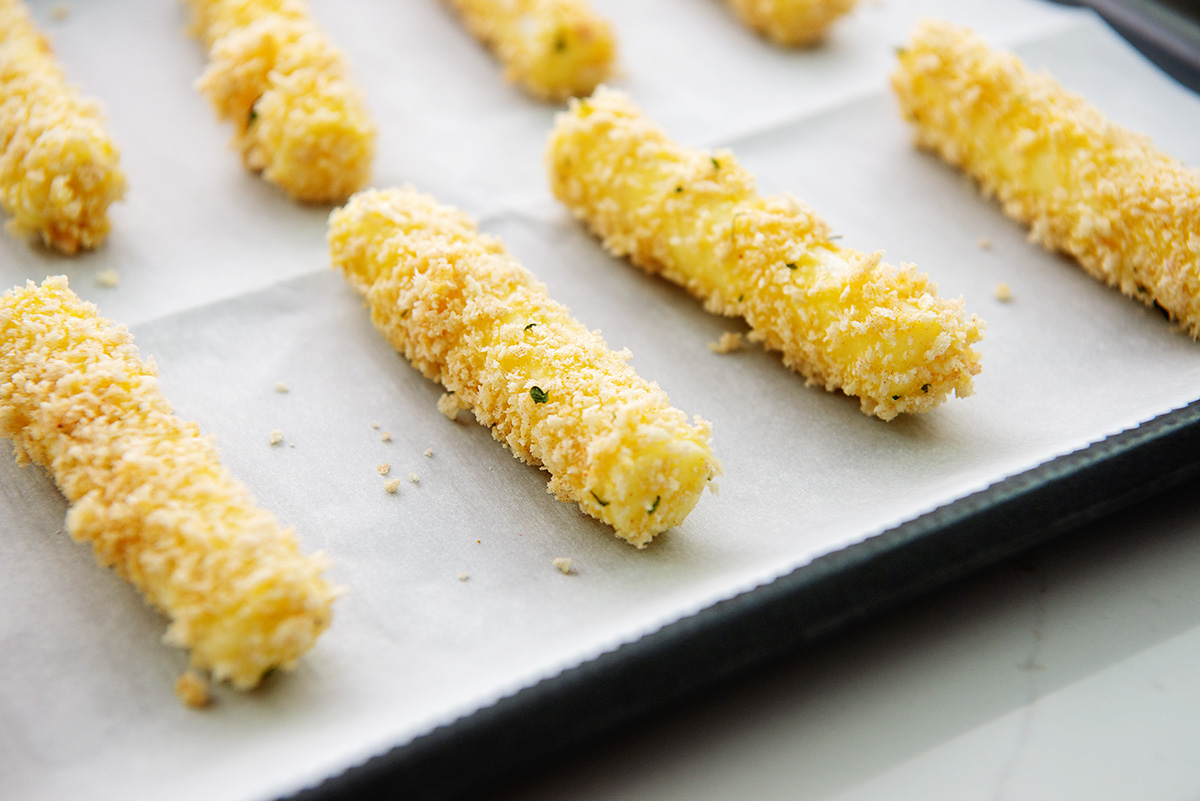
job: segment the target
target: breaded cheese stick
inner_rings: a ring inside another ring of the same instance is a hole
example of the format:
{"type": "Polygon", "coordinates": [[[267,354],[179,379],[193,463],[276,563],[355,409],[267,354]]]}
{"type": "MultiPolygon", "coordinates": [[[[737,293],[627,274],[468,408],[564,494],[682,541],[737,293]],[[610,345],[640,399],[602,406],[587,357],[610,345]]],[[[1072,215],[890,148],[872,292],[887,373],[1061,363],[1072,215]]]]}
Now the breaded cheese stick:
{"type": "Polygon", "coordinates": [[[140,359],[128,330],[100,317],[94,305],[80,301],[61,276],[9,290],[0,299],[0,436],[12,438],[18,463],[34,462],[47,468],[70,504],[66,529],[75,540],[91,544],[99,564],[113,568],[171,620],[164,641],[190,650],[191,666],[241,689],[251,688],[272,668],[290,669],[329,624],[335,590],[320,576],[327,563],[323,555],[304,556],[291,529],[282,529],[273,516],[255,505],[247,490],[220,464],[213,440],[201,436],[196,425],[177,418],[157,385],[155,366],[140,359]]]}
{"type": "Polygon", "coordinates": [[[824,39],[830,27],[837,19],[851,11],[858,0],[726,0],[746,25],[780,45],[801,47],[815,45],[824,39]]]}
{"type": "Polygon", "coordinates": [[[594,88],[612,74],[616,51],[615,40],[609,23],[597,15],[586,0],[449,0],[450,5],[475,37],[492,49],[505,68],[505,78],[517,84],[536,97],[547,100],[557,100],[590,94],[594,88]]]}
{"type": "Polygon", "coordinates": [[[968,396],[981,363],[972,345],[981,338],[982,321],[963,315],[961,300],[940,299],[932,282],[907,264],[898,268],[881,261],[882,253],[867,255],[832,242],[828,226],[813,211],[789,196],[763,198],[756,192],[753,178],[727,151],[707,152],[676,145],[622,94],[602,87],[592,98],[572,103],[558,118],[549,140],[547,161],[553,193],[600,238],[609,251],[691,290],[711,312],[744,317],[751,327],[750,337],[782,353],[784,362],[813,382],[860,398],[862,410],[888,421],[901,412],[925,412],[952,395],[968,396]]]}
{"type": "Polygon", "coordinates": [[[915,125],[916,143],[970,174],[986,194],[998,197],[1006,214],[1030,227],[1030,240],[1071,255],[1090,275],[1149,305],[1158,303],[1193,339],[1200,335],[1200,170],[1187,167],[1157,149],[1149,140],[1112,122],[1081,97],[1065,90],[1050,76],[1031,72],[1013,54],[995,51],[972,32],[943,22],[929,21],[918,25],[908,46],[899,52],[899,64],[891,79],[904,117],[915,125]]]}
{"type": "Polygon", "coordinates": [[[698,419],[691,425],[657,385],[641,378],[625,363],[629,353],[613,353],[598,335],[585,329],[495,238],[480,234],[467,215],[408,189],[361,192],[330,216],[329,239],[333,263],[367,300],[373,322],[390,343],[428,377],[444,384],[458,408],[467,408],[523,461],[541,466],[552,475],[548,487],[560,500],[576,502],[584,512],[612,526],[618,535],[641,549],[659,532],[682,523],[719,467],[710,447],[710,425],[698,419]]]}
{"type": "Polygon", "coordinates": [[[40,236],[45,245],[69,254],[101,244],[111,228],[107,207],[124,196],[127,181],[118,164],[119,152],[105,128],[100,110],[96,102],[84,99],[74,87],[70,87],[46,40],[37,30],[21,0],[0,0],[0,204],[12,216],[5,227],[16,237],[40,236]]]}
{"type": "Polygon", "coordinates": [[[197,84],[222,119],[234,123],[234,144],[248,169],[259,172],[298,200],[310,202],[341,202],[367,182],[374,154],[376,131],[362,92],[353,80],[344,56],[310,18],[303,0],[188,0],[192,11],[193,31],[208,45],[209,65],[197,84]]]}

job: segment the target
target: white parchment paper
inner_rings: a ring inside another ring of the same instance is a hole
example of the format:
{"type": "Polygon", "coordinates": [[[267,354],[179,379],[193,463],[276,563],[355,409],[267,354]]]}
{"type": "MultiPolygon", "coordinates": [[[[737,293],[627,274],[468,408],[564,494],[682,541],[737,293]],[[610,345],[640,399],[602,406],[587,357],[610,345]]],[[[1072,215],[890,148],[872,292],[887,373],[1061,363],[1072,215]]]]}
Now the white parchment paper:
{"type": "Polygon", "coordinates": [[[347,594],[337,605],[334,624],[297,670],[248,695],[218,689],[218,704],[203,713],[184,709],[171,693],[186,656],[159,643],[165,621],[60,531],[66,504],[43,471],[0,459],[0,798],[263,799],[294,791],[541,679],[948,501],[1200,398],[1200,349],[1157,314],[1095,283],[1067,260],[1041,251],[955,171],[914,150],[886,84],[894,50],[921,16],[936,15],[976,27],[997,45],[1010,46],[1189,164],[1200,164],[1200,102],[1149,66],[1090,15],[1028,0],[866,0],[818,51],[782,52],[743,30],[716,0],[593,0],[620,32],[624,88],[678,140],[700,146],[730,146],[768,193],[791,191],[820,211],[849,245],[917,264],[989,323],[977,393],[924,416],[884,423],[861,415],[856,401],[812,388],[761,350],[714,356],[706,345],[741,324],[708,315],[682,291],[605,255],[550,197],[540,161],[553,112],[502,83],[496,64],[435,0],[313,0],[314,14],[349,55],[380,126],[375,185],[410,183],[476,215],[586,324],[635,354],[634,367],[666,388],[676,406],[711,420],[726,474],[685,523],[639,553],[545,490],[545,474],[517,462],[478,425],[449,422],[434,409],[441,389],[421,377],[372,330],[360,301],[327,266],[324,207],[301,207],[242,169],[192,82],[204,66],[203,51],[185,36],[182,4],[144,0],[76,1],[66,21],[52,21],[49,1],[34,6],[71,76],[106,104],[132,187],[105,248],[72,260],[0,238],[0,285],[62,273],[108,316],[131,325],[143,354],[155,358],[177,411],[217,436],[226,464],[313,549],[325,549],[347,594]],[[375,466],[421,479],[388,496],[375,466]],[[94,276],[105,267],[119,271],[120,286],[102,289],[94,276]],[[550,564],[559,555],[574,558],[578,574],[564,576],[550,564]],[[1011,304],[992,296],[1001,280],[1013,287],[1011,304]],[[267,435],[278,427],[286,439],[272,448],[267,435]]]}

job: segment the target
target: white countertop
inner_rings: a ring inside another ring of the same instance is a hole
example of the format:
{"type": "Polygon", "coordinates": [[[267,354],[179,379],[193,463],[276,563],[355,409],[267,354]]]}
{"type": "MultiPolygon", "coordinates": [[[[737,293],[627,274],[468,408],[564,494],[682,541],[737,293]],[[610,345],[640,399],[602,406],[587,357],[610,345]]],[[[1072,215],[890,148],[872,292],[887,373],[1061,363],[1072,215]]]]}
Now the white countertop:
{"type": "Polygon", "coordinates": [[[498,798],[502,801],[636,801],[724,801],[731,798],[824,801],[1062,801],[1066,799],[1196,801],[1200,794],[1200,484],[1194,481],[1057,542],[788,658],[782,664],[749,673],[654,720],[578,751],[516,783],[498,798]]]}

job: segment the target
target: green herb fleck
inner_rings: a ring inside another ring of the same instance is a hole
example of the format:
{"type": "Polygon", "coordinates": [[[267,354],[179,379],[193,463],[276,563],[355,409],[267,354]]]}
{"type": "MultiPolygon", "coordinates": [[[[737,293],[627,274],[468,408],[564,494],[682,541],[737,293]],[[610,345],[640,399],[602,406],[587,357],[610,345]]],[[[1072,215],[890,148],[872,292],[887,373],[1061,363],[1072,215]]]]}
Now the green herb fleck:
{"type": "Polygon", "coordinates": [[[561,53],[567,49],[567,41],[565,33],[560,30],[557,35],[555,40],[554,47],[556,52],[561,53]]]}
{"type": "Polygon", "coordinates": [[[905,46],[897,46],[893,49],[895,49],[895,53],[898,57],[902,57],[907,54],[908,50],[905,46]]]}
{"type": "Polygon", "coordinates": [[[523,330],[527,331],[536,326],[538,324],[536,323],[530,323],[525,326],[523,330]]]}
{"type": "Polygon", "coordinates": [[[651,507],[647,510],[647,514],[653,514],[658,507],[662,497],[657,495],[651,507]]]}
{"type": "Polygon", "coordinates": [[[592,490],[591,493],[595,499],[602,507],[606,507],[610,503],[602,499],[592,490]]]}
{"type": "Polygon", "coordinates": [[[744,294],[740,294],[737,299],[738,304],[739,303],[743,302],[744,296],[744,294]]]}
{"type": "Polygon", "coordinates": [[[534,402],[539,404],[547,402],[549,397],[549,393],[536,386],[532,386],[529,392],[530,396],[533,398],[534,402]]]}
{"type": "Polygon", "coordinates": [[[788,262],[790,263],[786,263],[786,267],[791,270],[795,270],[797,269],[797,265],[793,262],[788,262]]]}
{"type": "Polygon", "coordinates": [[[830,241],[839,240],[843,238],[843,235],[832,235],[828,237],[830,241]]]}
{"type": "Polygon", "coordinates": [[[892,398],[892,400],[899,400],[901,396],[899,395],[893,395],[892,398]]]}
{"type": "Polygon", "coordinates": [[[247,127],[251,126],[257,121],[258,115],[255,105],[252,105],[248,116],[247,127]]]}
{"type": "Polygon", "coordinates": [[[674,189],[676,193],[681,193],[683,190],[682,186],[678,186],[674,189]]]}
{"type": "Polygon", "coordinates": [[[714,157],[710,157],[713,167],[718,170],[720,169],[720,163],[718,159],[714,157]]]}
{"type": "Polygon", "coordinates": [[[928,392],[931,385],[928,383],[922,385],[921,390],[924,394],[928,392]]]}

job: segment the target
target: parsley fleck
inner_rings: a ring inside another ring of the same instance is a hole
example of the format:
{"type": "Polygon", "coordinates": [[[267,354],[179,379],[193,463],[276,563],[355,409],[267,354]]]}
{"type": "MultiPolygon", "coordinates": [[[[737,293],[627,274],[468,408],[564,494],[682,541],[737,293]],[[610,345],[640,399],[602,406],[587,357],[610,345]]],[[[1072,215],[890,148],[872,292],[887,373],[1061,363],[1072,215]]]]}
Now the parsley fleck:
{"type": "Polygon", "coordinates": [[[899,57],[903,57],[908,51],[906,47],[900,46],[895,46],[895,54],[899,57]]]}
{"type": "Polygon", "coordinates": [[[744,294],[740,294],[737,299],[737,302],[742,303],[744,298],[744,294]]]}
{"type": "Polygon", "coordinates": [[[791,270],[795,270],[797,269],[797,265],[793,262],[788,262],[790,263],[786,263],[786,267],[791,270]]]}
{"type": "Polygon", "coordinates": [[[830,241],[843,239],[843,235],[830,235],[829,238],[830,241]]]}
{"type": "Polygon", "coordinates": [[[714,157],[710,157],[714,169],[720,169],[720,163],[718,159],[714,157]]]}
{"type": "Polygon", "coordinates": [[[606,507],[610,503],[602,499],[592,490],[591,493],[595,499],[602,507],[606,507]]]}
{"type": "Polygon", "coordinates": [[[928,392],[931,385],[928,383],[922,385],[921,390],[924,394],[928,392]]]}
{"type": "Polygon", "coordinates": [[[657,495],[651,507],[647,510],[647,514],[653,514],[658,507],[662,497],[657,495]]]}
{"type": "Polygon", "coordinates": [[[537,323],[529,323],[524,327],[524,331],[528,331],[529,330],[533,327],[537,325],[537,323]]]}
{"type": "Polygon", "coordinates": [[[559,31],[555,40],[554,47],[556,52],[561,53],[567,49],[567,42],[565,33],[563,31],[559,31]]]}
{"type": "Polygon", "coordinates": [[[683,191],[682,186],[677,186],[675,189],[676,194],[677,193],[681,193],[683,191]]]}
{"type": "Polygon", "coordinates": [[[248,116],[247,127],[251,126],[257,121],[258,115],[255,105],[252,105],[248,116]]]}
{"type": "Polygon", "coordinates": [[[535,403],[541,404],[547,402],[549,397],[549,393],[536,386],[532,386],[529,393],[535,403]]]}
{"type": "Polygon", "coordinates": [[[892,398],[892,400],[899,400],[901,396],[899,395],[893,395],[892,398]]]}

